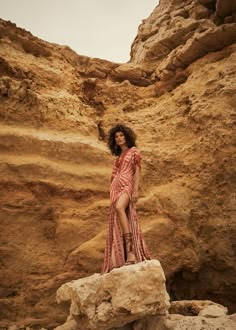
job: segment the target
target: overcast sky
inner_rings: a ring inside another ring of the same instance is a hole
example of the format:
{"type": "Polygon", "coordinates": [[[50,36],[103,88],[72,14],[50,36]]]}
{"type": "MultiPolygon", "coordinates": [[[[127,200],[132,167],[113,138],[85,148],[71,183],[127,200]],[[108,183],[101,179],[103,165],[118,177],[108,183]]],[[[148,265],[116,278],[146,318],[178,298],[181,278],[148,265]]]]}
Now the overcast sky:
{"type": "Polygon", "coordinates": [[[0,17],[5,20],[9,20],[15,23],[19,26],[29,31],[34,35],[47,41],[69,46],[79,54],[93,57],[97,57],[120,63],[128,61],[132,42],[137,34],[138,27],[141,23],[143,19],[147,18],[158,4],[159,0],[0,0],[0,17]]]}

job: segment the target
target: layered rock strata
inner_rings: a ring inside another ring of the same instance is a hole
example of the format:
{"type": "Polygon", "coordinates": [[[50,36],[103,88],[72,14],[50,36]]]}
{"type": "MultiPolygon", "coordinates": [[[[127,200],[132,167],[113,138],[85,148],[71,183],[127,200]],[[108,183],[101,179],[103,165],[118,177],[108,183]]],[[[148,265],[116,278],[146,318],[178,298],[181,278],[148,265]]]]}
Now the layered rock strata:
{"type": "Polygon", "coordinates": [[[211,299],[228,307],[230,312],[235,311],[235,261],[236,247],[235,198],[234,133],[236,93],[235,1],[163,1],[141,25],[132,47],[130,63],[121,64],[78,55],[68,47],[48,43],[9,22],[0,21],[0,189],[1,278],[0,327],[6,327],[10,324],[52,328],[64,322],[66,315],[56,304],[55,292],[63,283],[99,272],[102,264],[109,205],[109,184],[112,160],[105,145],[108,128],[118,121],[124,122],[137,132],[139,148],[143,157],[140,197],[137,207],[144,236],[153,257],[159,259],[166,274],[168,291],[172,299],[211,299]]]}

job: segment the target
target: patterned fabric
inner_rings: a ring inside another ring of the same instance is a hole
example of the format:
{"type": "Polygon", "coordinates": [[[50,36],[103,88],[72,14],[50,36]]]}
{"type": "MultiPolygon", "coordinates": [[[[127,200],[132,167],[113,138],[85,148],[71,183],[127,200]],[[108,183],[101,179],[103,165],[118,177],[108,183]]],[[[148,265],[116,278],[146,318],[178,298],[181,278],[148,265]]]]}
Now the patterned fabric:
{"type": "Polygon", "coordinates": [[[136,263],[150,258],[150,255],[144,241],[138,220],[135,205],[131,200],[133,188],[135,170],[137,165],[141,168],[141,157],[139,152],[135,146],[127,149],[122,155],[114,160],[111,179],[110,194],[110,199],[111,203],[109,215],[107,238],[106,243],[103,267],[102,268],[102,273],[108,272],[114,268],[123,266],[125,263],[125,259],[123,237],[122,228],[121,230],[120,222],[115,210],[115,204],[118,199],[123,193],[127,193],[130,199],[130,201],[126,211],[129,223],[130,232],[132,232],[134,249],[136,263]]]}

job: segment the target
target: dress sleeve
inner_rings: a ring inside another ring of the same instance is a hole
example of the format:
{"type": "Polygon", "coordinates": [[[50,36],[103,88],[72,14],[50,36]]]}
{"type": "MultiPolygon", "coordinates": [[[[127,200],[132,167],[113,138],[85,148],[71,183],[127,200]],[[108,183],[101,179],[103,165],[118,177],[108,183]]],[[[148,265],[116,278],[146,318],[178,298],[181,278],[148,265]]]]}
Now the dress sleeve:
{"type": "Polygon", "coordinates": [[[115,159],[113,163],[113,165],[111,177],[111,183],[113,179],[117,172],[118,168],[117,163],[117,159],[115,159]]]}
{"type": "Polygon", "coordinates": [[[135,171],[137,164],[141,170],[141,162],[142,158],[140,154],[140,153],[136,147],[134,149],[133,147],[132,162],[132,166],[135,171]]]}

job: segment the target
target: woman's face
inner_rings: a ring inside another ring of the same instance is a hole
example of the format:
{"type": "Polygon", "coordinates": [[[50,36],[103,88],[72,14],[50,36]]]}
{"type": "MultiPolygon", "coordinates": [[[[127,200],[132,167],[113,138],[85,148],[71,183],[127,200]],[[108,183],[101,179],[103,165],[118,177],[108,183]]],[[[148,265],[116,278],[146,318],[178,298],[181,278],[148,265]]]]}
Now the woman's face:
{"type": "Polygon", "coordinates": [[[117,145],[121,147],[122,146],[126,145],[126,141],[125,136],[123,133],[124,132],[116,132],[115,135],[115,141],[117,145]]]}

